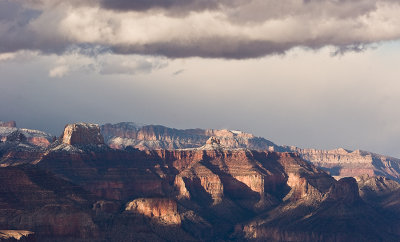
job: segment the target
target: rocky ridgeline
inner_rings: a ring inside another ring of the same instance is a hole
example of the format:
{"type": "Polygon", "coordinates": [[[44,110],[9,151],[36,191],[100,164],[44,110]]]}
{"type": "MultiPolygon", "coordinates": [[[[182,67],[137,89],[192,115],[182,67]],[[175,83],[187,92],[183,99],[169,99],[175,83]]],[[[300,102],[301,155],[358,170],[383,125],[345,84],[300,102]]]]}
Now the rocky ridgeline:
{"type": "Polygon", "coordinates": [[[252,150],[265,150],[283,152],[294,152],[299,154],[302,158],[327,171],[334,176],[341,177],[366,175],[364,174],[384,176],[400,181],[400,160],[395,158],[376,154],[370,152],[357,150],[351,151],[340,148],[335,150],[302,149],[297,147],[279,146],[265,139],[244,132],[227,130],[215,130],[189,129],[185,130],[173,129],[157,125],[149,125],[145,126],[132,123],[120,123],[116,124],[108,124],[101,126],[101,131],[105,138],[105,142],[111,147],[119,149],[123,149],[126,147],[132,147],[144,150],[167,149],[167,150],[191,148],[208,147],[212,148],[212,144],[203,145],[208,142],[211,137],[218,139],[219,146],[229,149],[246,148],[252,150]]]}
{"type": "Polygon", "coordinates": [[[106,142],[110,147],[122,149],[129,146],[143,150],[166,149],[175,149],[194,148],[203,146],[210,137],[217,137],[223,146],[231,148],[246,148],[256,150],[275,150],[280,147],[270,141],[244,132],[231,130],[221,130],[209,129],[205,130],[201,129],[189,129],[183,130],[170,128],[158,125],[150,125],[140,126],[133,123],[119,123],[117,124],[106,124],[101,126],[101,130],[106,142]]]}
{"type": "Polygon", "coordinates": [[[3,122],[0,121],[0,141],[4,142],[7,141],[12,141],[15,137],[15,135],[19,135],[23,140],[20,142],[25,142],[30,144],[30,145],[42,147],[46,147],[50,145],[50,144],[54,139],[54,137],[49,134],[46,133],[41,131],[21,128],[17,128],[16,123],[15,121],[3,122]]]}
{"type": "MultiPolygon", "coordinates": [[[[38,151],[36,156],[16,150],[2,153],[0,172],[0,192],[2,196],[0,203],[0,227],[33,231],[39,240],[78,241],[224,241],[228,240],[283,241],[396,241],[400,234],[400,185],[392,180],[380,177],[366,176],[336,180],[328,174],[301,158],[307,153],[295,152],[275,152],[261,149],[255,150],[230,145],[238,140],[238,131],[221,131],[226,137],[215,131],[199,146],[180,149],[112,149],[105,146],[100,127],[94,124],[79,123],[67,125],[59,139],[47,148],[38,151]],[[23,161],[23,165],[6,161],[23,161]]],[[[350,163],[356,153],[344,150],[329,155],[333,157],[342,156],[339,160],[344,164],[350,163]]],[[[15,132],[5,143],[24,143],[24,137],[15,132]]],[[[315,152],[315,158],[325,157],[323,152],[315,152]]],[[[367,164],[369,159],[359,159],[360,163],[367,164]]],[[[119,130],[123,135],[132,135],[131,130],[127,133],[119,130]]]]}
{"type": "Polygon", "coordinates": [[[333,176],[343,177],[350,176],[354,177],[358,176],[367,175],[374,176],[374,175],[387,177],[395,180],[400,181],[400,159],[381,155],[366,151],[356,150],[352,151],[341,148],[333,150],[302,149],[295,147],[289,147],[288,150],[299,154],[302,158],[327,171],[333,176]]]}

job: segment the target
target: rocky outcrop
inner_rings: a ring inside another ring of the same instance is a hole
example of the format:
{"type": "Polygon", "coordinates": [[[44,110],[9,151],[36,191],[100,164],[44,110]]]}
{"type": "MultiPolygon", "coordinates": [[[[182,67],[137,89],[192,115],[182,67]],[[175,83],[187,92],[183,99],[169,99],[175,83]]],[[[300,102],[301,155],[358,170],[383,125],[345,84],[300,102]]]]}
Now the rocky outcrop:
{"type": "Polygon", "coordinates": [[[99,125],[95,124],[85,123],[77,123],[73,124],[67,124],[62,135],[59,139],[64,143],[70,145],[100,145],[104,144],[104,139],[100,132],[100,130],[99,125]]]}
{"type": "Polygon", "coordinates": [[[49,134],[46,133],[41,131],[21,128],[11,127],[1,127],[0,125],[0,141],[7,142],[5,141],[12,142],[26,142],[34,146],[43,147],[48,147],[53,140],[55,138],[49,134]],[[16,136],[17,135],[24,140],[18,140],[16,136]],[[11,136],[8,138],[6,137],[11,136]]]}
{"type": "Polygon", "coordinates": [[[260,215],[251,221],[243,225],[236,227],[236,235],[240,238],[259,241],[353,241],[395,241],[399,235],[398,226],[399,218],[395,219],[387,217],[379,210],[367,204],[360,198],[356,181],[354,178],[345,178],[333,183],[330,189],[323,194],[323,199],[312,203],[307,202],[306,198],[280,205],[272,210],[260,215]]]}
{"type": "MultiPolygon", "coordinates": [[[[395,158],[358,150],[352,151],[340,148],[333,150],[301,149],[297,147],[279,146],[263,138],[257,137],[251,134],[233,130],[212,130],[192,129],[182,130],[169,128],[158,125],[139,125],[132,123],[121,123],[117,124],[108,124],[101,126],[101,131],[105,138],[107,144],[111,147],[121,149],[128,147],[134,147],[142,150],[167,149],[171,150],[174,149],[197,148],[201,147],[212,137],[218,139],[218,145],[229,149],[244,148],[261,151],[266,150],[270,151],[289,152],[299,153],[302,158],[327,171],[333,176],[342,177],[350,176],[373,175],[383,176],[400,181],[400,160],[395,158]]],[[[210,143],[205,145],[212,148],[210,143]]]]}
{"type": "Polygon", "coordinates": [[[16,128],[16,123],[15,121],[11,121],[5,122],[0,121],[0,127],[16,128]]]}
{"type": "Polygon", "coordinates": [[[351,177],[347,177],[339,180],[339,181],[332,185],[327,194],[327,196],[326,200],[339,201],[343,201],[347,204],[352,204],[361,201],[361,199],[359,193],[358,185],[356,179],[355,179],[351,177]]]}
{"type": "Polygon", "coordinates": [[[302,149],[295,147],[286,147],[290,150],[299,154],[302,158],[327,171],[333,176],[343,177],[350,176],[354,177],[363,175],[376,176],[384,176],[395,180],[400,181],[400,159],[381,155],[370,152],[358,150],[352,151],[340,148],[339,149],[331,150],[302,149]]]}
{"type": "Polygon", "coordinates": [[[181,218],[178,212],[177,205],[176,201],[166,198],[140,198],[134,200],[130,202],[126,205],[126,211],[135,212],[160,221],[160,222],[171,225],[181,225],[181,218]]]}
{"type": "Polygon", "coordinates": [[[15,241],[26,242],[32,242],[36,241],[35,235],[33,232],[24,230],[0,230],[0,241],[7,242],[15,241]]]}
{"type": "Polygon", "coordinates": [[[203,146],[210,137],[216,137],[220,140],[220,144],[228,148],[247,148],[257,150],[275,150],[280,148],[270,141],[244,132],[232,130],[219,130],[209,129],[205,130],[201,129],[191,129],[183,130],[170,128],[158,125],[148,125],[142,126],[131,123],[119,123],[117,124],[106,124],[101,127],[101,131],[105,138],[106,142],[110,147],[122,149],[129,146],[141,149],[141,150],[148,149],[173,149],[194,148],[203,146]]]}
{"type": "Polygon", "coordinates": [[[97,125],[80,123],[67,126],[61,137],[45,149],[29,144],[29,135],[20,129],[11,131],[7,141],[0,143],[1,162],[0,173],[0,228],[27,229],[35,232],[39,240],[53,238],[72,241],[160,241],[164,240],[199,241],[254,240],[269,241],[395,241],[400,235],[400,185],[388,178],[365,176],[337,180],[303,159],[308,154],[310,159],[322,159],[324,165],[334,160],[345,168],[356,159],[366,170],[372,158],[373,172],[380,163],[381,171],[394,167],[393,162],[386,166],[376,160],[376,156],[359,151],[338,150],[330,152],[315,151],[276,152],[265,150],[252,150],[244,148],[255,137],[237,131],[219,130],[206,131],[198,130],[173,130],[160,126],[140,126],[127,125],[129,129],[112,125],[106,129],[102,128],[103,133],[115,132],[122,136],[139,138],[146,149],[141,150],[132,148],[114,149],[104,145],[97,125]],[[185,148],[167,150],[163,149],[149,150],[148,147],[162,147],[167,144],[185,148]],[[205,141],[194,147],[186,147],[182,144],[194,144],[200,140],[205,141]],[[26,162],[34,166],[16,166],[26,162]]]}

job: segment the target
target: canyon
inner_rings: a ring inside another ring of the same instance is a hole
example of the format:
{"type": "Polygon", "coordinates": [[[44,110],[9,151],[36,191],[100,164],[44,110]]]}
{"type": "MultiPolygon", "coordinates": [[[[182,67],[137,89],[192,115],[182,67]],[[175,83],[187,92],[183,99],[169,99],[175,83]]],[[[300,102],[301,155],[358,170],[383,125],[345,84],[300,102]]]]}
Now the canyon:
{"type": "Polygon", "coordinates": [[[339,149],[334,151],[307,150],[294,147],[279,146],[267,140],[238,131],[220,130],[177,130],[159,126],[140,126],[130,123],[100,125],[84,123],[67,124],[59,138],[36,131],[28,131],[14,127],[1,133],[4,137],[0,143],[0,228],[4,231],[24,231],[20,238],[43,241],[267,241],[395,241],[400,235],[400,185],[397,181],[396,160],[368,152],[339,149]],[[47,137],[49,144],[34,143],[27,138],[32,136],[47,137]],[[115,143],[118,138],[125,139],[123,143],[115,143]]]}
{"type": "Polygon", "coordinates": [[[101,131],[105,138],[105,142],[111,147],[121,149],[128,147],[133,147],[141,150],[168,149],[177,149],[194,148],[202,146],[211,137],[215,137],[219,139],[222,146],[229,149],[244,148],[251,150],[257,150],[261,151],[266,150],[280,152],[293,152],[298,154],[305,160],[323,169],[335,177],[358,176],[366,174],[380,176],[384,176],[400,182],[400,159],[395,158],[366,151],[358,150],[353,151],[341,148],[330,150],[304,149],[294,146],[278,145],[264,138],[240,131],[230,130],[214,130],[190,129],[184,130],[174,129],[158,125],[138,125],[134,123],[120,123],[116,124],[106,124],[101,126],[101,131]]]}

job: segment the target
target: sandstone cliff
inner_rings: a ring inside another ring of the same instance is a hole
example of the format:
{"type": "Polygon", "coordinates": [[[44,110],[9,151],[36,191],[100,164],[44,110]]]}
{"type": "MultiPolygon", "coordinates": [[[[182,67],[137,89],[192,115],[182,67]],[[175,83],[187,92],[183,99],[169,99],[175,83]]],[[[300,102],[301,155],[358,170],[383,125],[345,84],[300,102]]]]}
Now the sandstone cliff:
{"type": "Polygon", "coordinates": [[[133,123],[119,123],[117,124],[106,124],[101,127],[101,131],[105,138],[106,142],[110,147],[117,148],[123,148],[129,146],[141,149],[172,149],[193,148],[203,146],[209,138],[213,136],[219,138],[222,145],[232,148],[246,148],[258,150],[275,150],[280,148],[270,141],[244,132],[232,130],[221,130],[209,129],[205,130],[201,129],[189,129],[183,130],[170,128],[158,125],[150,125],[140,126],[133,123]]]}
{"type": "Polygon", "coordinates": [[[400,181],[400,159],[381,155],[370,152],[358,150],[353,151],[347,150],[341,148],[333,150],[302,149],[295,147],[290,147],[290,150],[299,154],[302,158],[327,171],[333,176],[337,176],[339,177],[368,175],[373,176],[383,176],[400,181]]]}
{"type": "Polygon", "coordinates": [[[400,159],[376,154],[370,152],[357,150],[355,151],[346,150],[341,148],[333,150],[301,149],[297,147],[279,146],[265,139],[244,132],[228,130],[212,130],[192,129],[182,130],[169,128],[158,125],[139,125],[132,123],[121,123],[117,124],[106,124],[101,127],[101,131],[105,138],[107,144],[111,147],[121,149],[128,147],[134,147],[142,150],[167,149],[173,149],[196,148],[203,146],[211,136],[218,138],[220,145],[228,149],[245,148],[252,150],[261,150],[294,152],[299,154],[302,158],[327,171],[334,176],[341,177],[367,175],[365,174],[383,176],[400,181],[400,159]]]}
{"type": "Polygon", "coordinates": [[[236,227],[236,234],[245,238],[258,241],[262,241],[266,240],[271,241],[395,241],[400,234],[398,230],[399,218],[387,217],[374,207],[369,205],[363,201],[359,195],[357,184],[355,178],[343,178],[333,184],[329,190],[324,194],[323,199],[311,205],[307,202],[299,200],[294,203],[281,204],[276,208],[261,215],[249,222],[236,227]]]}
{"type": "Polygon", "coordinates": [[[177,205],[176,201],[166,198],[139,198],[141,199],[136,199],[130,202],[126,206],[126,211],[130,211],[138,213],[158,220],[163,223],[167,224],[176,225],[181,225],[181,218],[178,212],[177,205]]]}
{"type": "Polygon", "coordinates": [[[100,134],[100,130],[99,125],[95,124],[85,123],[77,123],[73,124],[70,124],[66,125],[66,126],[63,133],[60,137],[60,139],[63,143],[71,145],[100,145],[104,144],[104,139],[102,135],[100,134]]]}
{"type": "MultiPolygon", "coordinates": [[[[243,142],[237,145],[238,135],[247,136],[236,131],[213,131],[204,136],[204,142],[195,147],[168,150],[162,149],[153,150],[123,149],[113,149],[105,145],[98,125],[79,123],[66,126],[61,138],[45,148],[32,145],[26,139],[25,133],[14,130],[0,146],[1,163],[0,172],[0,227],[7,229],[29,229],[42,239],[65,239],[83,241],[225,241],[229,240],[315,241],[393,241],[400,236],[400,185],[392,180],[380,177],[366,176],[337,180],[302,158],[307,154],[312,158],[337,159],[341,165],[351,163],[358,157],[358,162],[366,166],[370,160],[368,154],[339,150],[335,152],[277,152],[242,148],[243,142]],[[30,166],[16,165],[29,162],[30,166]]],[[[156,127],[153,138],[171,137],[170,130],[156,127]],[[168,135],[157,136],[163,129],[168,135]]],[[[133,135],[122,128],[120,135],[133,135]]]]}

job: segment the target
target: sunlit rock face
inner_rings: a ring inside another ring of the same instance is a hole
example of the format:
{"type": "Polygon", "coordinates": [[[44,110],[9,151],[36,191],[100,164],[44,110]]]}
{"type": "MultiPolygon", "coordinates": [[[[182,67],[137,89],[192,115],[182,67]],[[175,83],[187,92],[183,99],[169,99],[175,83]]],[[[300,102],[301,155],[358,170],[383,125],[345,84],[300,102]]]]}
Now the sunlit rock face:
{"type": "Polygon", "coordinates": [[[99,125],[95,124],[85,123],[77,123],[73,124],[67,124],[62,135],[60,138],[63,143],[71,145],[99,145],[104,144],[104,139],[102,135],[100,134],[100,130],[99,125]]]}
{"type": "Polygon", "coordinates": [[[0,230],[0,241],[7,242],[17,241],[24,242],[36,242],[35,233],[30,231],[24,230],[0,230]]]}
{"type": "Polygon", "coordinates": [[[203,146],[210,137],[215,137],[219,139],[221,145],[228,148],[247,148],[257,150],[275,150],[280,147],[263,138],[257,137],[251,134],[235,130],[195,129],[191,129],[183,130],[170,128],[159,125],[140,125],[133,123],[119,123],[117,124],[106,124],[101,126],[101,131],[105,138],[107,144],[111,147],[121,149],[130,146],[143,150],[150,149],[173,149],[194,148],[203,146]]]}
{"type": "Polygon", "coordinates": [[[302,158],[327,171],[333,176],[342,177],[352,176],[353,177],[365,175],[374,176],[383,176],[400,181],[400,159],[377,154],[371,152],[359,150],[352,151],[341,148],[332,150],[303,149],[295,147],[285,147],[293,152],[298,153],[302,158]]]}
{"type": "Polygon", "coordinates": [[[174,225],[178,225],[181,224],[181,218],[178,212],[177,205],[176,201],[171,199],[165,198],[140,198],[132,201],[128,203],[126,207],[126,211],[136,212],[137,213],[142,214],[148,217],[156,219],[163,223],[174,225]]]}

